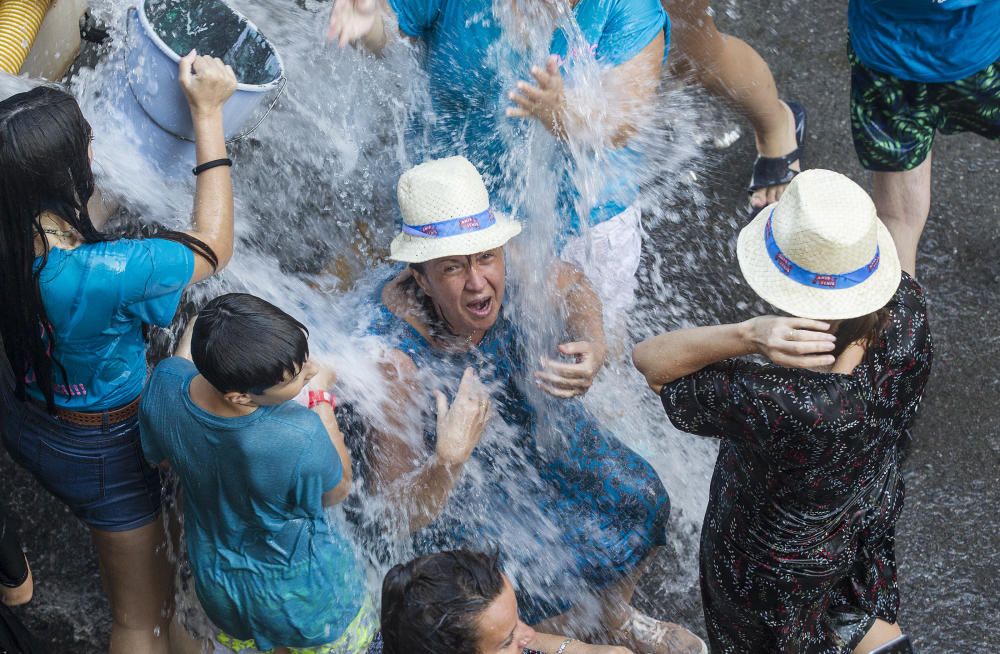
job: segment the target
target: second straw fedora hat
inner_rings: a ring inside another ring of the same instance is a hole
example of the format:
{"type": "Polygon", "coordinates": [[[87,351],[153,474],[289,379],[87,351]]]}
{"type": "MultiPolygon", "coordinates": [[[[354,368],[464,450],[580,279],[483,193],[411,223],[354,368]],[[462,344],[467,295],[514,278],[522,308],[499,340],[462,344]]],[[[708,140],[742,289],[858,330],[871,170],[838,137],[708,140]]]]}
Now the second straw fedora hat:
{"type": "Polygon", "coordinates": [[[398,202],[403,221],[401,233],[394,238],[390,247],[390,257],[395,260],[411,263],[419,263],[446,256],[469,255],[500,247],[522,230],[521,223],[491,209],[487,190],[481,176],[474,166],[464,157],[457,156],[423,163],[405,172],[400,178],[397,188],[398,202]]]}
{"type": "Polygon", "coordinates": [[[871,313],[883,307],[895,294],[901,279],[901,270],[894,243],[887,229],[877,216],[874,204],[866,192],[847,177],[832,171],[816,169],[802,172],[794,178],[779,201],[765,208],[740,232],[737,250],[742,275],[757,294],[772,305],[794,316],[825,320],[847,319],[871,313]]]}

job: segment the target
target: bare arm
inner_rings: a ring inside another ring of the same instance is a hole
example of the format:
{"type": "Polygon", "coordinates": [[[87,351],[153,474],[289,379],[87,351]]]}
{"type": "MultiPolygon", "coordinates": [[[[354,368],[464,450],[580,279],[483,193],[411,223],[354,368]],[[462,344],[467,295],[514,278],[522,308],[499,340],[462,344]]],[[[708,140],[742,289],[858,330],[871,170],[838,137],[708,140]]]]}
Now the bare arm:
{"type": "Polygon", "coordinates": [[[327,37],[331,41],[336,41],[341,48],[353,43],[359,43],[367,50],[376,55],[381,55],[389,37],[385,24],[387,18],[395,19],[395,15],[387,0],[335,0],[331,13],[327,37]]]}
{"type": "Polygon", "coordinates": [[[402,522],[411,532],[419,530],[434,520],[446,505],[451,491],[473,449],[478,442],[488,417],[489,400],[471,369],[466,372],[450,410],[443,395],[437,393],[437,443],[435,452],[428,456],[417,444],[422,443],[421,426],[413,414],[418,395],[415,381],[417,370],[411,359],[401,352],[394,350],[390,361],[383,365],[383,372],[394,390],[382,406],[386,424],[384,429],[372,429],[373,465],[378,493],[387,499],[386,505],[393,508],[402,522]]]}
{"type": "Polygon", "coordinates": [[[322,501],[324,506],[332,506],[344,501],[350,492],[352,484],[352,466],[349,452],[345,444],[343,436],[336,421],[333,407],[324,402],[316,405],[312,410],[318,414],[339,457],[343,472],[342,480],[332,489],[324,493],[322,501]]]}
{"type": "MultiPolygon", "coordinates": [[[[324,506],[333,506],[343,501],[349,495],[352,484],[352,464],[349,451],[345,444],[343,436],[336,421],[334,408],[328,402],[320,402],[311,408],[320,418],[327,432],[329,438],[337,454],[342,470],[342,477],[340,482],[334,487],[323,494],[322,502],[324,506]]],[[[337,378],[335,371],[330,367],[321,365],[316,373],[309,382],[308,389],[329,391],[335,385],[337,378]]]]}
{"type": "Polygon", "coordinates": [[[651,389],[659,394],[663,385],[695,372],[707,366],[731,358],[756,353],[765,355],[775,363],[789,367],[810,368],[834,364],[834,357],[830,354],[835,344],[835,336],[828,332],[830,324],[807,319],[770,316],[761,316],[740,323],[682,329],[652,337],[638,344],[633,351],[633,364],[644,376],[651,389]]]}
{"type": "Polygon", "coordinates": [[[561,261],[556,261],[553,265],[556,293],[561,298],[566,310],[566,326],[571,337],[575,339],[599,344],[603,359],[605,344],[602,302],[586,277],[580,270],[569,264],[561,261]]]}
{"type": "Polygon", "coordinates": [[[573,341],[559,345],[559,354],[573,358],[572,363],[543,357],[541,369],[535,373],[536,380],[547,393],[562,398],[567,398],[586,393],[603,364],[607,353],[603,325],[603,311],[601,301],[582,272],[565,262],[557,261],[553,266],[555,301],[562,304],[566,313],[566,328],[573,341]]]}
{"type": "MultiPolygon", "coordinates": [[[[199,56],[193,51],[179,62],[179,81],[188,99],[195,135],[197,164],[227,157],[223,128],[222,106],[236,88],[236,78],[231,68],[215,58],[199,56]]],[[[192,229],[187,233],[208,245],[218,257],[218,270],[229,262],[233,252],[233,195],[229,166],[217,166],[197,175],[192,222],[192,229]]],[[[208,260],[196,254],[194,271],[190,285],[217,273],[208,260]]]]}

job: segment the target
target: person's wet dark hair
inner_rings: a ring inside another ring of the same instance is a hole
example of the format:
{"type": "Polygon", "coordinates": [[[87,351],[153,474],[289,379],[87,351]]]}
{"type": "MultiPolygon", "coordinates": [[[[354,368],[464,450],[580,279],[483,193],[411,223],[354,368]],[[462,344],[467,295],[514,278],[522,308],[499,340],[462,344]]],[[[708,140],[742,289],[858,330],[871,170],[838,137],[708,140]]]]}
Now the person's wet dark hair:
{"type": "Polygon", "coordinates": [[[268,388],[284,381],[286,376],[296,374],[308,358],[308,330],[304,325],[271,303],[249,294],[231,293],[214,298],[199,312],[193,331],[191,345],[192,358],[200,374],[219,391],[261,394],[268,388]]]}
{"type": "Polygon", "coordinates": [[[417,558],[405,564],[394,566],[385,576],[382,589],[381,622],[384,654],[478,654],[478,619],[503,591],[504,579],[497,555],[456,550],[437,553],[417,558]]]}
{"type": "MultiPolygon", "coordinates": [[[[47,212],[59,217],[75,229],[85,243],[115,240],[96,230],[92,223],[86,206],[94,191],[94,179],[89,158],[89,148],[92,132],[73,95],[52,87],[40,86],[26,92],[16,94],[0,102],[0,307],[0,332],[3,336],[6,354],[15,376],[17,398],[25,400],[25,377],[32,371],[50,412],[54,411],[53,368],[62,368],[48,354],[56,347],[53,329],[48,320],[41,296],[38,276],[47,259],[48,249],[41,221],[42,214],[47,212]],[[35,265],[34,243],[37,237],[45,246],[40,266],[35,265]]],[[[181,242],[216,266],[219,260],[209,246],[197,239],[179,232],[164,231],[154,236],[181,242]]]]}

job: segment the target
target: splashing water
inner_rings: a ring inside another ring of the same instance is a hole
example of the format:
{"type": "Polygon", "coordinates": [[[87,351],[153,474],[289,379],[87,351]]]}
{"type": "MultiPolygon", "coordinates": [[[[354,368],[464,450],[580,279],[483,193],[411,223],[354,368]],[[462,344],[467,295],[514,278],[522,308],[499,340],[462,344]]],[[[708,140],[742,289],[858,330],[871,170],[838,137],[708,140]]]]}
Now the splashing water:
{"type": "MultiPolygon", "coordinates": [[[[375,365],[385,346],[364,333],[372,317],[375,288],[391,274],[384,259],[398,223],[394,189],[400,172],[422,159],[410,127],[415,117],[430,112],[426,80],[416,48],[401,40],[391,43],[381,59],[325,45],[323,40],[330,4],[307,0],[291,3],[239,0],[230,4],[257,24],[283,58],[289,83],[272,112],[250,137],[232,146],[238,243],[236,255],[225,273],[194,290],[195,302],[231,290],[244,290],[272,301],[308,324],[313,355],[331,362],[339,374],[339,396],[377,428],[383,399],[392,391],[375,365]]],[[[604,425],[654,465],[670,495],[673,511],[668,538],[680,575],[643,584],[656,595],[691,586],[697,578],[696,542],[714,458],[715,445],[680,434],[669,425],[657,402],[621,352],[611,360],[583,402],[604,425]]],[[[552,136],[538,125],[507,120],[497,127],[509,147],[505,201],[531,230],[509,244],[508,261],[508,314],[527,334],[528,361],[552,355],[565,327],[549,300],[547,267],[557,258],[552,245],[560,229],[556,211],[561,153],[552,136]]],[[[140,153],[132,129],[116,109],[108,80],[123,79],[125,3],[106,0],[91,4],[112,25],[114,43],[95,68],[78,70],[71,85],[94,128],[97,175],[103,192],[126,208],[127,217],[182,229],[189,224],[193,179],[164,179],[140,153]]],[[[646,152],[640,177],[644,230],[668,242],[677,203],[707,204],[690,180],[699,158],[699,103],[690,93],[667,82],[631,143],[646,152]]],[[[589,50],[570,13],[546,3],[519,3],[519,12],[510,11],[514,4],[497,0],[497,19],[516,37],[502,41],[494,59],[507,89],[528,76],[525,68],[502,62],[543,63],[555,24],[563,28],[574,50],[589,50]]],[[[665,280],[667,271],[689,263],[672,255],[696,257],[715,246],[658,242],[647,245],[640,274],[640,293],[629,319],[629,343],[685,320],[692,310],[665,280]]],[[[480,446],[492,452],[493,468],[469,464],[463,484],[487,516],[490,499],[475,490],[487,478],[503,477],[512,503],[531,506],[531,472],[500,420],[493,419],[480,446]]],[[[588,215],[609,173],[606,137],[597,127],[612,108],[593,99],[585,108],[595,132],[574,138],[567,146],[578,215],[588,215]]],[[[606,81],[592,56],[577,58],[567,81],[576,98],[601,98],[606,81]]],[[[358,551],[382,553],[372,559],[371,590],[375,592],[387,563],[406,559],[410,545],[374,543],[369,530],[359,529],[358,551]]],[[[549,578],[562,569],[565,553],[553,547],[548,558],[511,571],[513,577],[549,578]]],[[[517,524],[512,520],[500,529],[511,539],[554,539],[558,524],[517,524]]],[[[363,498],[359,511],[368,517],[385,514],[377,499],[363,498]]],[[[441,385],[447,373],[426,369],[423,379],[428,388],[441,385]]],[[[530,390],[529,396],[541,409],[549,404],[530,390]]],[[[419,410],[409,417],[416,425],[426,418],[419,410]]]]}

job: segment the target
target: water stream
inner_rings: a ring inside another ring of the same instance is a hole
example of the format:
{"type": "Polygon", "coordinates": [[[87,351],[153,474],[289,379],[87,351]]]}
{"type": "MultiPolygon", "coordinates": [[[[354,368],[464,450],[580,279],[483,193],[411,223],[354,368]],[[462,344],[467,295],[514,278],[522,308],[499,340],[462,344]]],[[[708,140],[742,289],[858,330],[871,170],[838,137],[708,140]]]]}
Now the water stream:
{"type": "MultiPolygon", "coordinates": [[[[192,292],[194,303],[228,290],[243,290],[269,299],[309,325],[312,355],[330,362],[339,373],[338,396],[377,425],[381,400],[389,391],[374,365],[383,346],[363,332],[371,319],[373,291],[393,270],[384,260],[398,223],[394,188],[400,173],[420,160],[421,144],[407,133],[413,117],[430,109],[426,83],[414,46],[396,40],[381,59],[351,49],[340,50],[323,42],[330,3],[306,1],[296,3],[237,0],[231,4],[258,25],[282,57],[288,81],[283,96],[253,135],[232,146],[238,242],[236,255],[226,272],[192,292]]],[[[665,420],[657,402],[628,362],[626,346],[616,353],[584,401],[608,428],[653,464],[669,492],[674,512],[669,534],[675,574],[656,580],[662,591],[690,587],[697,579],[696,541],[714,459],[714,444],[677,433],[665,420]]],[[[71,84],[95,130],[95,165],[103,192],[125,207],[115,220],[154,221],[177,229],[188,225],[194,184],[191,178],[165,179],[141,153],[130,125],[117,110],[111,80],[122,79],[125,3],[108,0],[91,4],[112,28],[113,41],[94,68],[82,68],[71,84]]],[[[508,247],[508,285],[520,290],[509,304],[509,315],[529,333],[529,361],[552,353],[563,328],[548,302],[548,264],[554,260],[556,143],[541,127],[512,121],[500,128],[513,147],[508,203],[531,228],[508,247]]],[[[703,108],[692,94],[668,81],[659,94],[646,129],[635,138],[648,151],[642,193],[645,229],[669,240],[676,203],[706,204],[695,183],[705,126],[698,123],[703,108]]],[[[641,269],[642,286],[636,309],[630,314],[628,343],[693,314],[682,295],[663,282],[664,272],[711,250],[712,244],[689,243],[649,247],[641,269]]],[[[576,164],[572,178],[579,193],[578,212],[585,214],[607,172],[601,151],[584,139],[568,148],[576,164]]],[[[495,419],[480,447],[497,447],[496,469],[469,468],[467,475],[471,484],[484,476],[507,475],[513,501],[528,501],[529,483],[517,490],[518,453],[502,446],[507,438],[495,419]]],[[[601,79],[592,57],[582,59],[572,70],[572,84],[581,97],[600,97],[601,79]]],[[[520,51],[519,61],[537,61],[548,48],[549,28],[521,31],[520,42],[506,45],[520,51]]],[[[559,568],[558,551],[553,560],[510,571],[516,576],[554,574],[559,568]]],[[[512,538],[543,538],[549,526],[511,524],[512,538]]],[[[572,39],[581,38],[566,15],[549,16],[567,28],[572,39]]],[[[377,589],[385,559],[371,569],[372,590],[377,589]]],[[[374,549],[362,529],[358,534],[360,552],[374,549]]],[[[500,70],[505,80],[524,78],[524,70],[500,70]]],[[[71,607],[62,608],[73,622],[86,618],[71,607]]],[[[159,334],[156,341],[163,352],[170,344],[170,335],[159,334]]],[[[595,104],[591,109],[596,120],[608,108],[595,104]]],[[[390,555],[395,561],[407,556],[402,546],[390,555]]],[[[374,503],[363,511],[378,512],[374,503]]]]}

